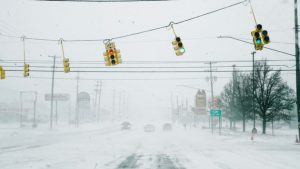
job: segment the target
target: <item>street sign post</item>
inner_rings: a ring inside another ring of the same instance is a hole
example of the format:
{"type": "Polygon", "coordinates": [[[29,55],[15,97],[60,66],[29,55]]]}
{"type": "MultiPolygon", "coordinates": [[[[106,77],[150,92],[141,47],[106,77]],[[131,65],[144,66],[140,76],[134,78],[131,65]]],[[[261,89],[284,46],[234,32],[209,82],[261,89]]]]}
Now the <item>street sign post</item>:
{"type": "Polygon", "coordinates": [[[218,109],[212,109],[211,111],[210,109],[210,114],[211,118],[212,122],[211,120],[212,128],[212,132],[213,134],[214,121],[214,117],[219,117],[219,135],[221,135],[221,121],[222,111],[218,109]]]}
{"type": "Polygon", "coordinates": [[[220,116],[218,117],[222,116],[222,111],[220,110],[216,110],[212,109],[211,111],[210,109],[210,115],[213,116],[220,116]]]}

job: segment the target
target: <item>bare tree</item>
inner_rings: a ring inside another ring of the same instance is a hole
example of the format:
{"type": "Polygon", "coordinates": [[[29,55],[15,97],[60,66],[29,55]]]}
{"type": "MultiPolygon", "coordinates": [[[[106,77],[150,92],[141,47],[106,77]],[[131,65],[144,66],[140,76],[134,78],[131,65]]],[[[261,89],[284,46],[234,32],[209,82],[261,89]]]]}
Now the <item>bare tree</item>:
{"type": "Polygon", "coordinates": [[[238,121],[242,120],[243,122],[243,132],[245,132],[246,128],[246,120],[250,117],[251,111],[251,103],[252,95],[251,80],[250,76],[246,74],[238,73],[239,72],[235,70],[233,78],[224,88],[224,90],[221,94],[222,106],[226,113],[225,116],[226,117],[230,120],[230,122],[238,121]]]}
{"type": "Polygon", "coordinates": [[[254,79],[256,88],[254,97],[255,99],[255,105],[258,110],[258,114],[262,120],[263,135],[266,133],[266,126],[267,122],[280,119],[289,119],[289,115],[288,111],[290,111],[293,109],[295,101],[295,95],[293,90],[282,80],[281,75],[281,70],[274,71],[268,66],[266,62],[261,63],[257,62],[255,65],[254,79]]]}
{"type": "Polygon", "coordinates": [[[235,107],[234,97],[233,88],[233,82],[232,80],[227,84],[225,85],[224,90],[221,94],[221,107],[224,111],[225,112],[224,117],[228,118],[230,122],[230,130],[232,127],[232,123],[237,119],[236,115],[237,115],[235,107]]]}
{"type": "Polygon", "coordinates": [[[250,75],[246,74],[239,73],[235,81],[236,84],[235,97],[237,101],[237,108],[239,111],[240,118],[243,122],[243,132],[247,131],[246,130],[246,120],[250,118],[251,117],[252,105],[252,85],[250,75]]]}

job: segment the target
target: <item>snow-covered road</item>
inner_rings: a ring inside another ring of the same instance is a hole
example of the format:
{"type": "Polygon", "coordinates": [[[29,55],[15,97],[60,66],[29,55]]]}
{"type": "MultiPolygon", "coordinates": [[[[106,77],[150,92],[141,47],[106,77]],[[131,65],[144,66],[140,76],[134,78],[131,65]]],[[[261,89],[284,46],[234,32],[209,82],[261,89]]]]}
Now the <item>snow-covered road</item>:
{"type": "Polygon", "coordinates": [[[216,133],[213,137],[209,130],[196,129],[186,130],[180,128],[176,128],[171,132],[164,132],[159,129],[152,133],[146,133],[140,128],[135,128],[129,131],[121,131],[118,126],[95,127],[86,129],[56,130],[8,129],[1,129],[0,142],[0,168],[3,169],[203,169],[292,169],[300,168],[300,145],[293,144],[293,137],[290,135],[264,136],[260,135],[256,137],[254,142],[250,140],[250,135],[241,133],[232,133],[220,136],[216,133]]]}

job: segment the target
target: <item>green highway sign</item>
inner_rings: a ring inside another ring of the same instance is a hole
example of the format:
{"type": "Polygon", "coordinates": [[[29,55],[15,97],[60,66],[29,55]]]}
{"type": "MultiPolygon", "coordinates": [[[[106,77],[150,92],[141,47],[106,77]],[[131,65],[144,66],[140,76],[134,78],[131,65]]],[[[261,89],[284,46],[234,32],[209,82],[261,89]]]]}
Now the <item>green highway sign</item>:
{"type": "Polygon", "coordinates": [[[222,111],[220,110],[210,110],[210,116],[221,116],[222,115],[222,111]]]}

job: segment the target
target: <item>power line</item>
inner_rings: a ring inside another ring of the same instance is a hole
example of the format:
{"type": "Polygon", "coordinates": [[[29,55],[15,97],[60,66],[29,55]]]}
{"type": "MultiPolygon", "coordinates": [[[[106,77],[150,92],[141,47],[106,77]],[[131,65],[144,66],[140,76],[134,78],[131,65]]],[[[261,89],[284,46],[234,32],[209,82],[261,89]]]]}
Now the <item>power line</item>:
{"type": "MultiPolygon", "coordinates": [[[[242,40],[234,37],[228,36],[219,36],[219,38],[227,38],[232,39],[246,43],[253,45],[253,43],[242,40]]],[[[267,47],[263,47],[266,49],[274,51],[280,53],[288,55],[295,57],[295,56],[296,55],[292,54],[285,52],[275,49],[267,47]]]]}
{"type": "MultiPolygon", "coordinates": [[[[143,81],[162,80],[193,80],[206,79],[206,77],[198,77],[196,78],[131,78],[121,79],[103,78],[82,78],[79,80],[89,80],[93,81],[97,80],[110,81],[143,81]]],[[[52,78],[47,77],[29,76],[31,77],[25,78],[27,79],[50,79],[52,78]]],[[[54,79],[65,80],[78,80],[75,78],[57,78],[57,77],[54,79]]],[[[24,78],[23,76],[8,76],[6,77],[13,78],[24,78]]],[[[217,78],[223,79],[232,78],[230,77],[219,77],[217,78]]]]}
{"type": "MultiPolygon", "coordinates": [[[[211,68],[207,66],[158,66],[155,67],[151,66],[146,66],[142,67],[140,66],[122,67],[106,67],[102,66],[100,67],[90,66],[92,67],[83,66],[77,67],[79,66],[73,66],[69,68],[84,69],[196,69],[211,68]]],[[[212,66],[215,68],[230,68],[233,66],[225,65],[222,65],[218,66],[212,66]]],[[[286,65],[268,65],[268,66],[286,67],[291,68],[296,66],[294,65],[290,66],[286,65]]],[[[16,65],[12,66],[4,66],[2,67],[9,68],[23,68],[23,66],[21,65],[19,66],[16,65]]],[[[53,68],[50,66],[30,66],[30,68],[53,68]]],[[[236,65],[236,67],[244,68],[248,68],[253,66],[240,66],[236,65]]],[[[60,69],[65,67],[57,66],[55,67],[60,69]]]]}
{"type": "MultiPolygon", "coordinates": [[[[197,19],[223,10],[239,5],[244,3],[248,1],[249,0],[245,0],[238,2],[209,12],[196,16],[183,20],[176,22],[171,21],[168,25],[158,27],[138,32],[128,34],[111,38],[109,39],[75,39],[65,40],[64,38],[63,41],[68,42],[102,42],[106,40],[108,40],[119,39],[137,35],[146,33],[158,30],[167,28],[173,25],[184,23],[189,21],[197,19]]],[[[62,38],[56,39],[39,38],[27,37],[22,37],[10,35],[0,34],[2,36],[13,38],[17,38],[20,39],[22,38],[30,40],[43,41],[48,41],[52,42],[54,41],[58,41],[62,40],[62,38]]]]}
{"type": "MultiPolygon", "coordinates": [[[[207,63],[211,61],[202,60],[204,61],[197,60],[191,61],[153,61],[149,60],[147,61],[123,61],[122,64],[190,64],[203,63],[207,63]]],[[[247,63],[252,63],[252,60],[217,60],[213,62],[224,63],[247,63]]],[[[105,62],[96,60],[94,61],[70,61],[71,64],[102,64],[105,62]]],[[[255,60],[258,61],[277,62],[293,62],[296,60],[292,59],[280,59],[278,60],[255,60]]],[[[49,64],[53,63],[49,60],[28,60],[25,62],[32,63],[41,63],[49,64]]],[[[5,63],[22,63],[25,61],[21,60],[2,60],[0,62],[5,63]]]]}
{"type": "MultiPolygon", "coordinates": [[[[168,71],[158,70],[140,71],[134,71],[136,70],[128,71],[120,71],[102,70],[104,71],[98,70],[73,70],[69,72],[74,72],[91,73],[202,73],[217,72],[222,73],[220,72],[227,73],[231,73],[234,71],[230,70],[208,70],[198,71],[194,70],[190,71],[188,70],[182,71],[176,70],[168,71]]],[[[284,72],[295,71],[295,69],[272,69],[274,70],[269,70],[270,72],[275,71],[282,71],[284,72]]],[[[32,72],[41,72],[39,73],[48,72],[52,72],[54,71],[48,70],[29,70],[32,72]]],[[[5,70],[8,72],[23,72],[23,70],[5,70]]],[[[252,72],[252,70],[239,70],[239,72],[252,72]]],[[[59,72],[63,73],[63,71],[61,71],[55,70],[54,72],[59,72]]],[[[263,71],[262,69],[261,71],[263,71]]]]}

